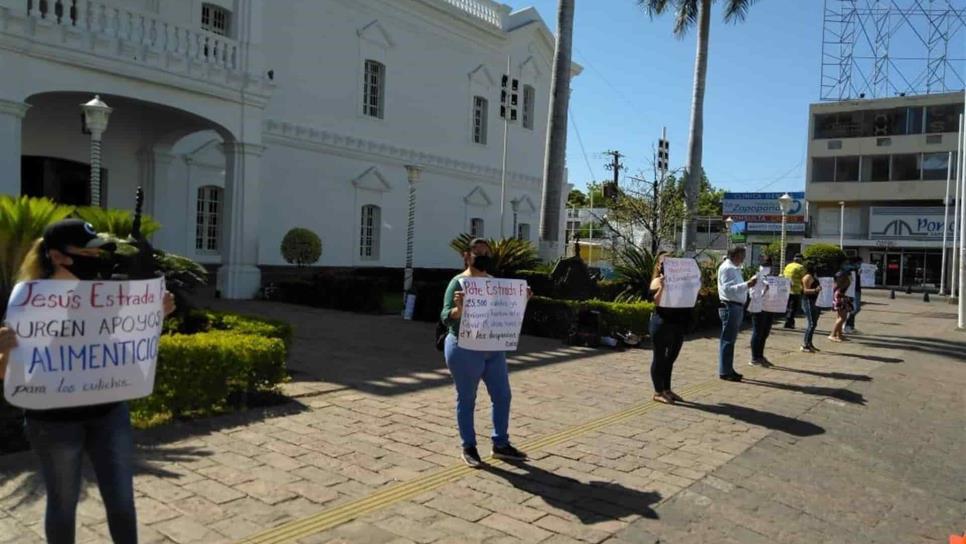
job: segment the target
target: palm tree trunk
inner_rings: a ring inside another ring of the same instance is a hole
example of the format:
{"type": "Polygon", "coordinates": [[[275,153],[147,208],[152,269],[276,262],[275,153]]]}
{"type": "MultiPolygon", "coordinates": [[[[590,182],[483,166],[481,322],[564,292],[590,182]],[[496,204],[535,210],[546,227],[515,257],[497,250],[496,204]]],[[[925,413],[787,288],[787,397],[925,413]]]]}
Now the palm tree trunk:
{"type": "Polygon", "coordinates": [[[565,170],[565,162],[570,84],[572,36],[575,0],[559,0],[557,22],[557,37],[555,49],[553,73],[551,85],[550,112],[548,124],[542,197],[542,209],[540,227],[541,253],[543,257],[553,258],[559,253],[561,201],[565,170]]]}
{"type": "Polygon", "coordinates": [[[702,174],[703,132],[703,108],[707,71],[711,12],[711,0],[701,0],[698,15],[698,33],[693,92],[688,154],[688,166],[685,185],[685,208],[686,214],[685,223],[682,233],[682,249],[687,252],[694,252],[696,243],[696,221],[698,196],[702,174]]]}

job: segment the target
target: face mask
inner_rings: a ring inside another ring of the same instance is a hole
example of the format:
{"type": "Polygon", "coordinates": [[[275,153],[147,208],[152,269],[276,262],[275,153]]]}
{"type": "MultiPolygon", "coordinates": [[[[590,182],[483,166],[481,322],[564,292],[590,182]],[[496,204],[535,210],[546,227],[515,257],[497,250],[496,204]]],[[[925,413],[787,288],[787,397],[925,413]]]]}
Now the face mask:
{"type": "Polygon", "coordinates": [[[84,256],[73,254],[68,254],[73,262],[71,265],[65,265],[64,267],[80,280],[93,280],[97,278],[105,267],[103,260],[97,257],[84,256]]]}
{"type": "Polygon", "coordinates": [[[491,267],[492,267],[493,263],[492,257],[485,255],[473,255],[472,257],[471,266],[475,269],[482,272],[488,272],[491,267]]]}

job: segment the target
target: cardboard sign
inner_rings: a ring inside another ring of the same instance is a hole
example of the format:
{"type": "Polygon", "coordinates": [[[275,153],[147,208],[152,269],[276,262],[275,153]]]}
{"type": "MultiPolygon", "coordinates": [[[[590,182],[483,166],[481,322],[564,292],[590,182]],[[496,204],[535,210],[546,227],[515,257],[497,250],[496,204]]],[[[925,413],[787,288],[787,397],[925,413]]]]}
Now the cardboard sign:
{"type": "Polygon", "coordinates": [[[833,308],[834,295],[835,281],[833,277],[820,277],[819,280],[821,288],[822,289],[817,298],[816,306],[820,308],[833,308]]]}
{"type": "Polygon", "coordinates": [[[767,284],[768,288],[764,294],[762,302],[764,312],[782,314],[786,313],[790,290],[791,282],[788,278],[771,276],[762,278],[763,282],[767,284]]]}
{"type": "Polygon", "coordinates": [[[664,272],[664,284],[663,293],[661,297],[660,306],[670,308],[694,308],[701,285],[701,274],[697,263],[694,259],[680,258],[665,258],[663,262],[664,272]]]}
{"type": "Polygon", "coordinates": [[[156,362],[163,319],[164,278],[138,281],[92,281],[42,280],[20,283],[14,287],[8,306],[6,323],[17,335],[18,345],[10,353],[4,384],[4,396],[9,403],[22,408],[38,410],[91,405],[133,399],[150,395],[153,389],[156,362]]]}
{"type": "Polygon", "coordinates": [[[857,277],[855,270],[850,273],[850,283],[848,288],[846,292],[846,296],[850,298],[855,298],[855,288],[857,277]]]}
{"type": "Polygon", "coordinates": [[[460,280],[464,295],[462,317],[460,323],[458,345],[465,349],[480,351],[513,351],[517,349],[528,297],[527,281],[506,279],[465,277],[460,280]]]}
{"type": "Polygon", "coordinates": [[[875,264],[863,263],[860,270],[860,279],[862,287],[875,287],[876,283],[876,274],[878,269],[875,264]]]}

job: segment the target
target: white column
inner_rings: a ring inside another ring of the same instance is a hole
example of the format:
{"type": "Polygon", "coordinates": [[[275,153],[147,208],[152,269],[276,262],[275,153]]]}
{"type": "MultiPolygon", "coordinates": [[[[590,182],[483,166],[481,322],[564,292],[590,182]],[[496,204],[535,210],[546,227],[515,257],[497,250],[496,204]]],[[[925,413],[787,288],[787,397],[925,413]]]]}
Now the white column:
{"type": "Polygon", "coordinates": [[[226,183],[221,238],[222,265],[218,271],[217,284],[223,298],[234,299],[248,299],[254,297],[260,287],[260,271],[257,266],[258,256],[260,181],[260,162],[264,146],[250,143],[231,142],[222,145],[226,159],[226,183]]]}
{"type": "Polygon", "coordinates": [[[21,192],[21,160],[22,138],[22,120],[30,106],[25,103],[0,99],[0,174],[0,194],[19,196],[21,192]]]}

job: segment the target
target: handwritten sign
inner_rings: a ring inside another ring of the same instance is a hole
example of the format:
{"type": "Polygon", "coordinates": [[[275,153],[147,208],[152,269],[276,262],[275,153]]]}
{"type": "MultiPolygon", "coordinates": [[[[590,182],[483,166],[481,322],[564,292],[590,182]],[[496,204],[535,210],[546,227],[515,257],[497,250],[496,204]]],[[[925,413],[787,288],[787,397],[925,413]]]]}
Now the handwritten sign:
{"type": "Polygon", "coordinates": [[[767,284],[763,281],[758,281],[756,285],[749,290],[749,303],[747,311],[750,313],[761,313],[763,310],[763,300],[767,284]]]}
{"type": "Polygon", "coordinates": [[[817,297],[816,306],[820,308],[833,308],[835,281],[833,277],[819,277],[818,279],[820,283],[821,291],[817,297]]]}
{"type": "Polygon", "coordinates": [[[788,278],[771,276],[761,278],[768,287],[763,296],[762,303],[764,312],[782,314],[786,312],[790,291],[791,282],[788,278]]]}
{"type": "Polygon", "coordinates": [[[526,281],[505,279],[467,277],[460,280],[464,295],[463,310],[460,325],[458,344],[462,348],[480,351],[513,351],[517,349],[528,297],[528,289],[526,281]]]}
{"type": "Polygon", "coordinates": [[[694,259],[680,258],[665,258],[663,262],[664,272],[664,289],[659,306],[670,308],[694,308],[701,285],[701,275],[697,263],[694,259]]]}
{"type": "Polygon", "coordinates": [[[864,263],[861,264],[860,275],[861,285],[864,287],[875,287],[876,283],[876,275],[878,268],[875,264],[864,263]]]}
{"type": "Polygon", "coordinates": [[[8,306],[6,323],[17,335],[18,346],[11,351],[4,382],[4,396],[9,403],[22,408],[40,410],[98,404],[144,397],[152,393],[163,317],[164,278],[150,280],[109,282],[97,281],[43,280],[20,283],[14,287],[8,306]]]}
{"type": "Polygon", "coordinates": [[[855,294],[857,275],[855,271],[851,271],[850,274],[850,281],[849,286],[846,292],[846,296],[850,298],[855,298],[855,294]]]}

